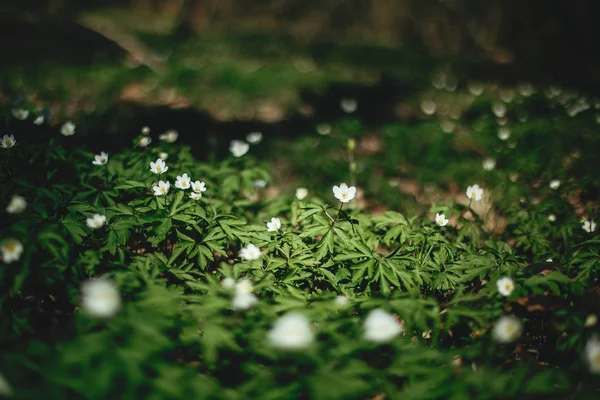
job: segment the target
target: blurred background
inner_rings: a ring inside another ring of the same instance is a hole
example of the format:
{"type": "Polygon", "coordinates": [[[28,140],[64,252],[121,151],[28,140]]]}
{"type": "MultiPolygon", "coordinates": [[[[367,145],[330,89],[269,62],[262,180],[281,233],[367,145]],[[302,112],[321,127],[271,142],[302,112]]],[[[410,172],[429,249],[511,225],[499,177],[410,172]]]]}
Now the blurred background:
{"type": "Polygon", "coordinates": [[[595,38],[600,37],[595,19],[600,9],[599,2],[580,0],[549,1],[489,0],[240,0],[134,0],[128,1],[24,0],[4,2],[0,9],[0,38],[4,52],[0,69],[2,101],[25,94],[49,103],[61,101],[66,108],[59,113],[104,111],[118,103],[199,109],[215,120],[254,120],[272,123],[292,116],[312,112],[305,106],[318,107],[323,114],[327,106],[326,96],[363,96],[389,110],[397,101],[425,84],[436,70],[452,68],[459,84],[468,79],[492,79],[510,83],[525,80],[540,84],[559,83],[587,91],[597,90],[599,65],[595,38]]]}

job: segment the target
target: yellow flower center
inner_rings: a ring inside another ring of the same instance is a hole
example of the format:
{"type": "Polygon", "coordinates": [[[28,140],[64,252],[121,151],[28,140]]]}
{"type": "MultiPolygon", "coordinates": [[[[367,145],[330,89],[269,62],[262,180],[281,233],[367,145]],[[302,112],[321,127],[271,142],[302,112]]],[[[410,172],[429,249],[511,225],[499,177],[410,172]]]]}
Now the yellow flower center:
{"type": "Polygon", "coordinates": [[[504,286],[505,291],[507,291],[507,292],[512,290],[512,285],[510,283],[506,283],[504,286]]]}
{"type": "Polygon", "coordinates": [[[15,242],[9,242],[5,244],[4,247],[6,251],[11,253],[15,252],[17,247],[17,243],[15,242]]]}

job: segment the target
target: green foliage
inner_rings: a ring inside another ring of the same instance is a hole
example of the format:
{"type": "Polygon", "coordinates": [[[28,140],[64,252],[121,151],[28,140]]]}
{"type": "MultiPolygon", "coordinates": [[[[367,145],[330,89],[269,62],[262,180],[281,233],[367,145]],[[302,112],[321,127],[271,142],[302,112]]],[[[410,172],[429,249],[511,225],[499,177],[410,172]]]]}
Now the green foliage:
{"type": "MultiPolygon", "coordinates": [[[[584,322],[590,314],[597,315],[600,244],[596,233],[581,229],[581,203],[591,210],[586,216],[592,220],[595,204],[583,196],[597,189],[593,157],[584,151],[568,165],[556,160],[574,151],[573,138],[580,140],[579,149],[592,148],[598,141],[583,122],[576,133],[549,141],[556,154],[532,150],[531,143],[573,126],[569,120],[550,123],[534,118],[513,130],[522,147],[498,150],[498,168],[493,171],[473,171],[478,159],[456,144],[461,135],[448,136],[428,121],[413,126],[395,122],[384,128],[380,138],[388,148],[380,157],[357,156],[362,169],[354,175],[345,151],[348,137],[360,140],[364,128],[359,120],[340,120],[316,153],[310,135],[293,144],[260,144],[266,146],[288,146],[286,153],[299,169],[311,167],[306,182],[312,193],[301,201],[285,190],[270,198],[254,181],[273,182],[268,169],[251,155],[206,164],[193,158],[188,146],[176,144],[129,148],[110,155],[107,165],[92,165],[93,153],[49,126],[44,136],[26,133],[38,129],[25,121],[11,126],[18,141],[15,147],[2,150],[0,199],[7,205],[14,194],[26,198],[28,206],[22,213],[4,213],[0,230],[2,244],[16,238],[24,247],[19,259],[0,265],[0,343],[4,349],[0,369],[18,398],[262,398],[365,399],[385,394],[389,398],[427,399],[592,398],[600,388],[583,361],[584,346],[598,328],[584,322]],[[398,173],[398,163],[411,166],[400,173],[416,177],[419,186],[436,185],[442,191],[453,181],[463,190],[477,180],[485,189],[491,210],[481,212],[458,196],[413,203],[414,213],[402,212],[397,199],[387,202],[377,195],[395,187],[381,184],[398,173]],[[312,322],[316,340],[303,351],[282,352],[267,337],[278,316],[290,311],[299,311],[312,322]],[[123,302],[120,311],[110,318],[95,318],[84,310],[81,283],[100,276],[114,281],[123,302]],[[380,345],[366,341],[364,323],[367,313],[380,307],[401,320],[404,333],[380,345]],[[355,202],[338,203],[331,194],[330,185],[356,178],[369,200],[388,207],[382,213],[369,213],[355,202]],[[206,191],[198,201],[173,185],[165,196],[152,195],[157,180],[173,181],[184,173],[206,183],[206,191]],[[523,334],[513,344],[497,344],[491,331],[501,315],[515,315],[523,324],[523,334]],[[258,301],[246,311],[235,307],[224,279],[251,280],[258,301]],[[162,150],[168,152],[168,171],[158,177],[148,168],[162,150]],[[510,276],[516,287],[505,297],[498,290],[497,281],[510,276]],[[94,230],[86,220],[96,214],[105,215],[105,225],[94,230]],[[431,216],[439,211],[453,220],[447,226],[437,226],[431,216]],[[262,249],[258,258],[240,256],[250,243],[262,249]],[[489,227],[492,212],[506,220],[502,230],[489,227]],[[281,219],[281,229],[270,233],[265,225],[273,216],[281,219]],[[547,188],[546,180],[561,178],[561,192],[547,188]],[[509,176],[517,171],[522,175],[514,183],[509,176]]],[[[479,116],[482,134],[462,137],[489,153],[499,146],[489,116],[479,116]]],[[[222,78],[234,85],[240,77],[226,70],[222,78]]]]}

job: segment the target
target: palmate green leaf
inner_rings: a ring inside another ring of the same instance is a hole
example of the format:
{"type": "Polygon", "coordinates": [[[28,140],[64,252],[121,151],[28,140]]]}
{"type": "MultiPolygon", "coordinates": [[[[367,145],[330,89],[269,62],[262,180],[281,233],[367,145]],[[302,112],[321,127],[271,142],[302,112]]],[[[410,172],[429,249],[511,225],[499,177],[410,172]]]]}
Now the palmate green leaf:
{"type": "Polygon", "coordinates": [[[158,238],[160,241],[164,240],[171,229],[173,225],[172,219],[170,218],[165,218],[161,224],[156,228],[156,234],[158,238]]]}
{"type": "Polygon", "coordinates": [[[120,184],[115,186],[114,189],[125,189],[144,188],[149,187],[145,184],[141,182],[129,180],[127,180],[120,184]]]}
{"type": "Polygon", "coordinates": [[[535,275],[528,278],[523,281],[523,286],[529,289],[536,294],[543,294],[546,288],[557,294],[561,294],[560,286],[562,285],[567,286],[571,284],[571,279],[567,276],[557,271],[552,271],[546,275],[535,275]]]}
{"type": "Polygon", "coordinates": [[[73,241],[77,244],[81,244],[84,238],[88,236],[87,232],[84,229],[84,224],[74,220],[67,220],[63,219],[62,224],[67,230],[71,234],[73,241]]]}
{"type": "Polygon", "coordinates": [[[323,236],[320,241],[316,244],[315,249],[315,257],[317,260],[321,260],[329,254],[333,253],[334,243],[334,235],[331,230],[328,230],[323,236]]]}

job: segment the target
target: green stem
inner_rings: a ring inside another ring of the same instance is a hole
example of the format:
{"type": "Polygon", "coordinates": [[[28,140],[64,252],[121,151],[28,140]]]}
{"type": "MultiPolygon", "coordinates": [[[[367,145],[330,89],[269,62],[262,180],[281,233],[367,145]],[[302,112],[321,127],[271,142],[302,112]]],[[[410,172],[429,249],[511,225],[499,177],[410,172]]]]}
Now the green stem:
{"type": "Polygon", "coordinates": [[[333,220],[331,227],[333,227],[337,221],[339,217],[343,207],[344,202],[340,202],[340,208],[339,206],[338,212],[336,216],[335,220],[333,220]]]}

